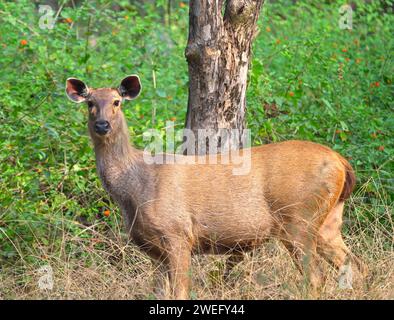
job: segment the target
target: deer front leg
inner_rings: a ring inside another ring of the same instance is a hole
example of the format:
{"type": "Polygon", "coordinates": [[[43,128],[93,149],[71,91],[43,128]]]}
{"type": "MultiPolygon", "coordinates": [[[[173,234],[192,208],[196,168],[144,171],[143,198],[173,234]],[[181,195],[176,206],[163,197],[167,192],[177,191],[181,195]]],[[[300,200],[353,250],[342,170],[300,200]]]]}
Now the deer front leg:
{"type": "Polygon", "coordinates": [[[177,299],[184,300],[189,298],[190,278],[191,256],[191,247],[184,243],[172,243],[166,250],[165,257],[163,261],[163,266],[168,277],[169,281],[169,292],[165,295],[172,299],[177,299]]]}

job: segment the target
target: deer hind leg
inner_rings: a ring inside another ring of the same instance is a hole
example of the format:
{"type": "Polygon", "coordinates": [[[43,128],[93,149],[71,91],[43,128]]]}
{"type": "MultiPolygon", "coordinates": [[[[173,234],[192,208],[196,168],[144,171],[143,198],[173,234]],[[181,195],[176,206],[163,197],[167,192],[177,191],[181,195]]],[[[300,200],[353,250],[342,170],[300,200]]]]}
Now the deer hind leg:
{"type": "Polygon", "coordinates": [[[325,258],[328,262],[341,271],[349,270],[349,261],[352,268],[355,267],[356,275],[360,278],[364,277],[367,273],[367,269],[363,262],[351,252],[344,242],[342,236],[341,231],[344,202],[339,202],[329,213],[319,230],[317,250],[320,255],[325,258]]]}
{"type": "Polygon", "coordinates": [[[304,277],[306,286],[310,293],[314,296],[318,295],[319,290],[322,286],[323,280],[319,264],[317,253],[317,229],[314,222],[297,220],[284,226],[280,239],[289,252],[296,266],[304,277]]]}
{"type": "Polygon", "coordinates": [[[323,281],[322,274],[320,270],[316,253],[316,241],[310,241],[307,243],[298,242],[297,240],[290,241],[288,240],[282,240],[282,241],[289,252],[296,266],[301,273],[304,277],[306,286],[311,292],[313,296],[318,295],[318,291],[322,286],[323,281]]]}

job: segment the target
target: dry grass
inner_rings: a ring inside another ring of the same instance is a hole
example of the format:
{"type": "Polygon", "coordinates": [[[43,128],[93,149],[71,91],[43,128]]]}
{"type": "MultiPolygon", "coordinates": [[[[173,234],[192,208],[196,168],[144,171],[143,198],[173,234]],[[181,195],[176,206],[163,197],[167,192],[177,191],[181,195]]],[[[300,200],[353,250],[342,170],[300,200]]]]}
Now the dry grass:
{"type": "MultiPolygon", "coordinates": [[[[35,255],[37,263],[33,265],[24,262],[24,257],[20,257],[20,263],[12,266],[3,265],[0,275],[0,298],[5,299],[154,299],[153,290],[155,267],[145,255],[141,253],[131,244],[127,244],[121,232],[120,221],[115,228],[99,233],[94,226],[84,229],[80,237],[64,231],[59,246],[39,246],[33,249],[30,255],[35,255]],[[50,265],[53,270],[54,285],[52,290],[41,290],[38,286],[39,279],[42,275],[37,270],[44,265],[50,265]],[[83,234],[90,237],[83,238],[83,234]]],[[[193,299],[302,299],[306,297],[302,288],[302,278],[292,262],[286,250],[277,241],[271,241],[251,254],[247,254],[245,260],[236,267],[227,282],[222,280],[225,256],[199,256],[193,258],[191,295],[193,299]]],[[[343,290],[338,287],[337,274],[328,264],[322,262],[327,278],[321,299],[394,299],[394,265],[392,207],[382,198],[379,204],[369,205],[363,203],[360,192],[351,202],[352,218],[348,218],[350,209],[346,209],[348,222],[345,241],[353,251],[361,257],[369,267],[369,275],[363,284],[357,286],[352,290],[343,290]],[[367,214],[370,218],[367,223],[364,218],[367,214]]]]}

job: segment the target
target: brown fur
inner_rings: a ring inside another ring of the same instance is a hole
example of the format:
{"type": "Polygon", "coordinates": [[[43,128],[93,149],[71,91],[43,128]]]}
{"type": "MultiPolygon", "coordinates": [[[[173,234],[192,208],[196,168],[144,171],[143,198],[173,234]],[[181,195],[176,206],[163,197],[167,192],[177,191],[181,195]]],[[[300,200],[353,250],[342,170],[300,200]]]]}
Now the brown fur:
{"type": "Polygon", "coordinates": [[[290,141],[251,148],[251,170],[247,175],[232,175],[233,164],[186,164],[189,156],[181,156],[181,163],[174,164],[148,165],[143,160],[143,153],[130,145],[126,122],[120,107],[113,107],[112,100],[121,98],[117,90],[111,89],[90,90],[90,98],[95,104],[89,115],[89,130],[95,149],[98,172],[104,187],[120,207],[125,220],[127,231],[133,241],[159,263],[169,277],[171,291],[169,296],[181,299],[187,298],[189,293],[191,253],[232,253],[228,264],[230,268],[239,261],[243,252],[253,249],[267,239],[274,237],[281,239],[288,249],[296,264],[316,289],[321,280],[315,255],[319,252],[338,267],[344,263],[349,250],[344,246],[341,235],[343,200],[349,196],[354,184],[354,174],[348,162],[335,152],[325,146],[305,141],[290,141]],[[93,129],[94,122],[98,119],[108,120],[112,129],[106,136],[98,136],[93,129]]]}
{"type": "Polygon", "coordinates": [[[342,192],[340,196],[340,201],[344,201],[349,198],[353,190],[356,183],[356,177],[354,173],[353,169],[349,163],[343,158],[340,159],[345,167],[346,173],[346,177],[344,186],[342,192]]]}

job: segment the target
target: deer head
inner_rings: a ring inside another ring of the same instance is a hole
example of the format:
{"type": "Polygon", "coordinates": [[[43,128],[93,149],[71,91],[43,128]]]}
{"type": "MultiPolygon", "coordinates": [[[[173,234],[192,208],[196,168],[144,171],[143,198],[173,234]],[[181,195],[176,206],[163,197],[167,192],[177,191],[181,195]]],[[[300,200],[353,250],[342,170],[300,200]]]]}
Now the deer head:
{"type": "Polygon", "coordinates": [[[89,115],[88,127],[92,138],[102,139],[106,139],[117,132],[121,127],[123,119],[123,114],[120,108],[125,100],[131,100],[137,97],[141,90],[141,85],[139,77],[136,75],[131,75],[124,78],[121,82],[118,88],[104,88],[94,89],[90,88],[81,80],[74,78],[68,78],[66,82],[66,93],[70,100],[77,103],[85,102],[87,104],[89,115]]]}

